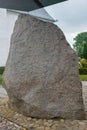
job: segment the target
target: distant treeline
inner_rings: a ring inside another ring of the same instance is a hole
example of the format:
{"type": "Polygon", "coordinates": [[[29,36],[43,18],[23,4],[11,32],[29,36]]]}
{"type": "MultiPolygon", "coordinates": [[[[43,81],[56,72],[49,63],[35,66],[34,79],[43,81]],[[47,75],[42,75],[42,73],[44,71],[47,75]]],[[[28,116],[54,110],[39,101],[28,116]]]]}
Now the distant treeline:
{"type": "Polygon", "coordinates": [[[3,67],[2,65],[0,68],[0,75],[2,75],[5,69],[4,65],[3,67]]]}

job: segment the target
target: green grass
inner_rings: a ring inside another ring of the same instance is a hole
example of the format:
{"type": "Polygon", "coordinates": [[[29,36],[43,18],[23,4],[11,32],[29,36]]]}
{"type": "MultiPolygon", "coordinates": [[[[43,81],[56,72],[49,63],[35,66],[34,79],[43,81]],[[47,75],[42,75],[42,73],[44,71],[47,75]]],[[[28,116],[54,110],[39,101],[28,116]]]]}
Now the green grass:
{"type": "Polygon", "coordinates": [[[80,75],[80,79],[83,81],[87,81],[87,75],[80,75]]]}
{"type": "Polygon", "coordinates": [[[0,74],[0,86],[2,83],[2,76],[0,74]]]}

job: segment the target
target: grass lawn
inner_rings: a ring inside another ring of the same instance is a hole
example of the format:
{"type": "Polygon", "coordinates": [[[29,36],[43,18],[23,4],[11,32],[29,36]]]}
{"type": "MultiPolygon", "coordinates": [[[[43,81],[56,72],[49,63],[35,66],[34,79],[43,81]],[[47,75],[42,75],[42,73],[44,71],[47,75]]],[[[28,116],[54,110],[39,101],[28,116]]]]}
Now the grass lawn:
{"type": "Polygon", "coordinates": [[[2,76],[0,74],[0,86],[2,83],[2,76]]]}
{"type": "Polygon", "coordinates": [[[80,79],[83,81],[87,81],[87,75],[80,75],[80,79]]]}

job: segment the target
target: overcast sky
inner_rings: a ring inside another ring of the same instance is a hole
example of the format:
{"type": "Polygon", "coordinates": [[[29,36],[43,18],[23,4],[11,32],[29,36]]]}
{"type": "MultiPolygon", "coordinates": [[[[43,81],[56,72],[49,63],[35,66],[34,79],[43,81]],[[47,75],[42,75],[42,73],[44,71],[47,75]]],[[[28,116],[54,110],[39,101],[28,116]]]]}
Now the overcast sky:
{"type": "MultiPolygon", "coordinates": [[[[64,2],[51,6],[45,9],[47,9],[47,10],[51,16],[58,20],[58,22],[56,23],[63,31],[66,36],[66,38],[72,47],[73,42],[74,43],[73,39],[78,33],[82,32],[87,31],[87,0],[70,0],[65,2],[64,2]]],[[[9,49],[10,42],[10,38],[13,30],[14,24],[14,23],[17,18],[15,15],[8,14],[7,16],[6,11],[7,10],[0,9],[0,66],[5,65],[9,49]]]]}

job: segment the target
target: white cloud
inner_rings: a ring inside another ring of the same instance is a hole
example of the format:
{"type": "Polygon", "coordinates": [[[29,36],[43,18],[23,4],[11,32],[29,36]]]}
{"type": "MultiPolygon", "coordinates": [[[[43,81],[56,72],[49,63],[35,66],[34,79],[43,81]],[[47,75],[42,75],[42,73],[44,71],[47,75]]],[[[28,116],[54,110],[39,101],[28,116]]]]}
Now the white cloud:
{"type": "Polygon", "coordinates": [[[10,38],[13,30],[15,19],[16,21],[16,16],[12,15],[9,14],[9,17],[6,13],[6,10],[2,9],[0,9],[0,66],[7,64],[6,63],[7,58],[9,50],[10,42],[10,38]]]}
{"type": "Polygon", "coordinates": [[[68,1],[55,5],[51,6],[48,8],[45,9],[50,13],[50,15],[59,21],[56,24],[62,29],[65,34],[67,39],[71,46],[72,46],[73,42],[74,43],[73,39],[78,33],[87,31],[87,0],[68,0],[68,1]]]}
{"type": "Polygon", "coordinates": [[[68,0],[68,1],[52,6],[51,6],[48,8],[47,9],[51,15],[59,20],[59,22],[62,22],[64,26],[69,27],[69,26],[73,28],[74,27],[76,27],[80,25],[80,26],[84,24],[85,25],[87,25],[87,0],[68,0]]]}

